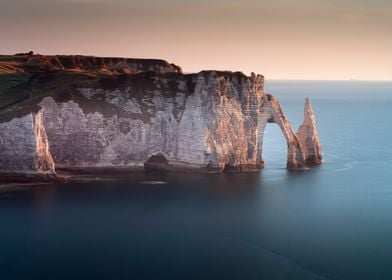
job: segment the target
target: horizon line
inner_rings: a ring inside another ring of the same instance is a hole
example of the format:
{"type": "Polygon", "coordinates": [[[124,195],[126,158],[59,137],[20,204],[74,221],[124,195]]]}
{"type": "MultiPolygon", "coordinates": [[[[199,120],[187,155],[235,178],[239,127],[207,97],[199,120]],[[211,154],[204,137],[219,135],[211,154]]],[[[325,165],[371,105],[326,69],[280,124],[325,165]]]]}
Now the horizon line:
{"type": "Polygon", "coordinates": [[[301,79],[281,78],[265,78],[265,81],[272,81],[276,82],[280,81],[293,82],[392,82],[392,80],[374,80],[350,79],[301,79]]]}

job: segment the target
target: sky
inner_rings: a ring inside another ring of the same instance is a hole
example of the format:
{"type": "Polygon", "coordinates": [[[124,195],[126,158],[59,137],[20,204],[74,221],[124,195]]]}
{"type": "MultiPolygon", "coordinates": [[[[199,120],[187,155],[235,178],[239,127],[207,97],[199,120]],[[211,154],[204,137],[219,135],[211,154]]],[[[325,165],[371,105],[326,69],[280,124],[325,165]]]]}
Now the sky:
{"type": "Polygon", "coordinates": [[[392,80],[392,0],[386,0],[117,0],[0,0],[0,55],[31,51],[42,54],[75,54],[120,57],[161,58],[181,66],[185,72],[196,72],[207,69],[242,71],[246,74],[253,72],[264,75],[268,79],[335,80],[357,79],[362,80],[392,80]]]}

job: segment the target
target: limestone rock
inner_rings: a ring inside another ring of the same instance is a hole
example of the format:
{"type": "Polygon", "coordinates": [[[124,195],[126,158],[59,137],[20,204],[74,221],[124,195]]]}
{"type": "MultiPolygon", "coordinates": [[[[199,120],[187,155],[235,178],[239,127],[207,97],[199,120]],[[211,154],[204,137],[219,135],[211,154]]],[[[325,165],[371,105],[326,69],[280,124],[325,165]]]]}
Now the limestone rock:
{"type": "Polygon", "coordinates": [[[42,112],[35,114],[31,113],[21,118],[15,118],[8,122],[0,123],[0,175],[6,176],[23,175],[34,177],[39,176],[42,180],[48,177],[55,178],[54,162],[50,153],[49,146],[43,121],[42,112]]]}
{"type": "Polygon", "coordinates": [[[306,98],[304,110],[304,119],[303,123],[298,130],[297,133],[298,138],[302,146],[305,159],[305,164],[310,165],[316,165],[322,163],[322,156],[320,140],[319,140],[316,123],[313,110],[310,102],[309,98],[306,98]]]}
{"type": "Polygon", "coordinates": [[[43,120],[43,112],[39,111],[33,118],[33,126],[35,137],[35,146],[34,169],[41,173],[55,173],[55,167],[53,159],[50,152],[49,144],[47,135],[43,120]]]}
{"type": "Polygon", "coordinates": [[[264,109],[264,116],[261,120],[267,120],[267,122],[272,122],[278,124],[286,140],[288,146],[287,163],[287,168],[292,169],[301,168],[305,167],[304,154],[302,147],[299,140],[297,136],[294,132],[289,121],[283,112],[280,104],[272,95],[266,95],[267,100],[266,105],[264,109]]]}

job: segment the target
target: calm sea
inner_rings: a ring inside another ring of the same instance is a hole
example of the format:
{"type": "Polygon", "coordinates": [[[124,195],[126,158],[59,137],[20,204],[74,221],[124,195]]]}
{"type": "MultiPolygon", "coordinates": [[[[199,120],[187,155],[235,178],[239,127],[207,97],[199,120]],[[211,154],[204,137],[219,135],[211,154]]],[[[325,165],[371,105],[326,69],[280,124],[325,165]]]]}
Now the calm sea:
{"type": "Polygon", "coordinates": [[[285,170],[286,144],[275,124],[267,126],[264,154],[266,168],[256,174],[146,174],[118,175],[114,178],[99,175],[88,178],[81,177],[73,183],[30,186],[0,187],[0,279],[242,279],[343,279],[392,279],[392,83],[370,82],[283,82],[267,82],[266,88],[279,99],[294,128],[298,129],[303,117],[303,105],[306,95],[311,98],[318,124],[325,160],[322,166],[307,171],[291,172],[285,170]]]}

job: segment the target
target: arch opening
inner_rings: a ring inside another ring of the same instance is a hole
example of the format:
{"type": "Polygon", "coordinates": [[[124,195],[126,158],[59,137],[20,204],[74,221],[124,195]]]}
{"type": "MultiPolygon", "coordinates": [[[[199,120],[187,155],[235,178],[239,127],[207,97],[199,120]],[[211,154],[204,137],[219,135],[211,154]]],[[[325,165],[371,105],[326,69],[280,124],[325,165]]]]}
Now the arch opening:
{"type": "Polygon", "coordinates": [[[263,137],[263,141],[261,149],[261,154],[263,162],[264,168],[286,168],[288,155],[288,144],[285,138],[279,125],[275,123],[269,122],[266,126],[264,130],[263,137]]]}

